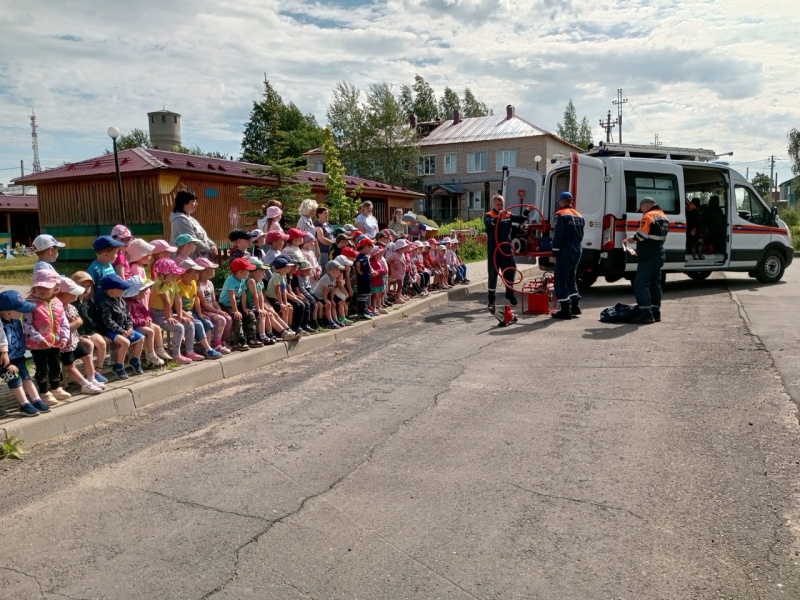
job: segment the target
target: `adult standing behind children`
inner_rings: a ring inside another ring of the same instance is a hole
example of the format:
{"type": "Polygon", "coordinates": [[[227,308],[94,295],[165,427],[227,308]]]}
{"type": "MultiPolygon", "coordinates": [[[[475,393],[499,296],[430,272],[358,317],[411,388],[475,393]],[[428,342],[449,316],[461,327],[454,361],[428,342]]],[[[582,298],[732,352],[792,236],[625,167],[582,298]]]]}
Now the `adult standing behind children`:
{"type": "Polygon", "coordinates": [[[379,230],[379,225],[377,220],[373,214],[373,204],[369,201],[364,201],[361,205],[361,212],[356,218],[355,223],[355,227],[369,237],[374,240],[379,230]]]}
{"type": "Polygon", "coordinates": [[[182,190],[176,194],[173,211],[170,216],[171,233],[170,242],[173,246],[179,235],[188,234],[196,239],[196,249],[191,258],[204,257],[215,257],[218,253],[218,249],[199,222],[193,215],[198,207],[198,201],[195,193],[188,190],[182,190]]]}
{"type": "Polygon", "coordinates": [[[398,238],[399,237],[408,233],[408,228],[406,223],[402,220],[403,214],[403,210],[398,208],[394,210],[392,218],[387,227],[394,232],[398,238]]]}
{"type": "Polygon", "coordinates": [[[316,209],[316,215],[317,219],[314,224],[316,228],[316,238],[319,249],[319,262],[323,270],[330,259],[330,253],[336,242],[336,237],[333,232],[333,228],[328,221],[329,217],[329,212],[328,208],[323,206],[316,209]]]}

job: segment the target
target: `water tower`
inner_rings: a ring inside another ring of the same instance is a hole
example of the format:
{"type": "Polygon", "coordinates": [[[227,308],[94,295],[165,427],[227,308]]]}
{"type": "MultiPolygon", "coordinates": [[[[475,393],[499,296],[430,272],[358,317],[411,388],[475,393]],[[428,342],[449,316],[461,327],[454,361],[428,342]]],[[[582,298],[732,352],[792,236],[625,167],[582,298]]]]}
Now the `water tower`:
{"type": "Polygon", "coordinates": [[[181,125],[180,123],[181,115],[164,109],[162,110],[148,113],[149,127],[149,135],[152,146],[155,149],[171,151],[175,147],[181,145],[181,125]]]}

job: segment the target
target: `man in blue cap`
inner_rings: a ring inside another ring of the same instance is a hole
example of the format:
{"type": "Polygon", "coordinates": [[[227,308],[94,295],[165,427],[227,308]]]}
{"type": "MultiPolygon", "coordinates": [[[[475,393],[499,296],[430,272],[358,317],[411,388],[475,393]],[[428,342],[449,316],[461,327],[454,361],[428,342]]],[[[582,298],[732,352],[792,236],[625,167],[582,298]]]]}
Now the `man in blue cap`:
{"type": "Polygon", "coordinates": [[[579,305],[580,297],[577,285],[577,271],[581,256],[581,244],[583,239],[585,222],[583,217],[573,206],[573,197],[571,193],[564,191],[559,198],[559,209],[556,213],[556,218],[553,239],[553,254],[555,261],[555,277],[554,286],[559,305],[559,310],[552,313],[552,317],[558,319],[570,319],[582,314],[579,305]]]}

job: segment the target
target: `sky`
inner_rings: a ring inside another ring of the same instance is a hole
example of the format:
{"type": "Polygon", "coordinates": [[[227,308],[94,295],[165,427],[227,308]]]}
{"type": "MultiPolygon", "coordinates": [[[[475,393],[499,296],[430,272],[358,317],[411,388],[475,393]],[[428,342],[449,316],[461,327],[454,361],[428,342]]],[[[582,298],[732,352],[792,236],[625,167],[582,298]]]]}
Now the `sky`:
{"type": "Polygon", "coordinates": [[[800,126],[800,73],[796,61],[800,15],[789,0],[439,0],[338,1],[260,0],[191,0],[116,2],[93,0],[0,0],[0,184],[18,175],[20,159],[30,171],[32,159],[29,113],[35,109],[39,126],[39,150],[43,169],[93,157],[110,148],[107,127],[147,129],[147,112],[165,107],[182,115],[183,144],[239,156],[242,131],[254,101],[260,98],[265,74],[286,102],[291,101],[323,124],[336,82],[348,81],[363,89],[384,80],[397,90],[420,73],[440,95],[446,85],[458,90],[468,87],[500,115],[512,103],[520,117],[553,132],[571,98],[580,117],[587,116],[598,141],[606,136],[598,121],[608,113],[620,87],[628,100],[623,109],[623,142],[651,144],[657,133],[663,145],[712,148],[743,173],[769,172],[768,156],[775,155],[779,181],[790,178],[786,133],[800,126]]]}

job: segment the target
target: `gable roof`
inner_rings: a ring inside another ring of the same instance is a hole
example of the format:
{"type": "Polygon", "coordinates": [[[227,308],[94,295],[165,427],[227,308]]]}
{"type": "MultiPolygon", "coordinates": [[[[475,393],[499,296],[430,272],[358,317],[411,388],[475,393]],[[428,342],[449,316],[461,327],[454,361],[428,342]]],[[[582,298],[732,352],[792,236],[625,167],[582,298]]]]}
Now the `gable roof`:
{"type": "Polygon", "coordinates": [[[514,115],[509,119],[507,114],[481,117],[463,118],[456,124],[453,119],[445,121],[424,138],[420,140],[420,146],[426,146],[455,143],[498,140],[539,136],[550,136],[569,146],[573,145],[551,133],[534,125],[526,120],[514,115]]]}
{"type": "MultiPolygon", "coordinates": [[[[243,184],[249,183],[264,182],[266,178],[254,175],[251,171],[255,169],[265,169],[264,165],[224,159],[204,157],[160,150],[140,148],[134,148],[119,152],[120,173],[125,174],[162,170],[203,175],[226,176],[241,179],[243,184]]],[[[15,179],[16,184],[39,184],[51,181],[99,176],[115,175],[115,165],[113,153],[66,165],[15,179]]],[[[345,177],[346,185],[350,188],[362,185],[366,191],[391,192],[395,194],[420,197],[424,195],[403,187],[355,177],[345,177]]],[[[297,177],[299,181],[308,182],[313,186],[325,187],[327,174],[311,171],[301,171],[297,177]]]]}

